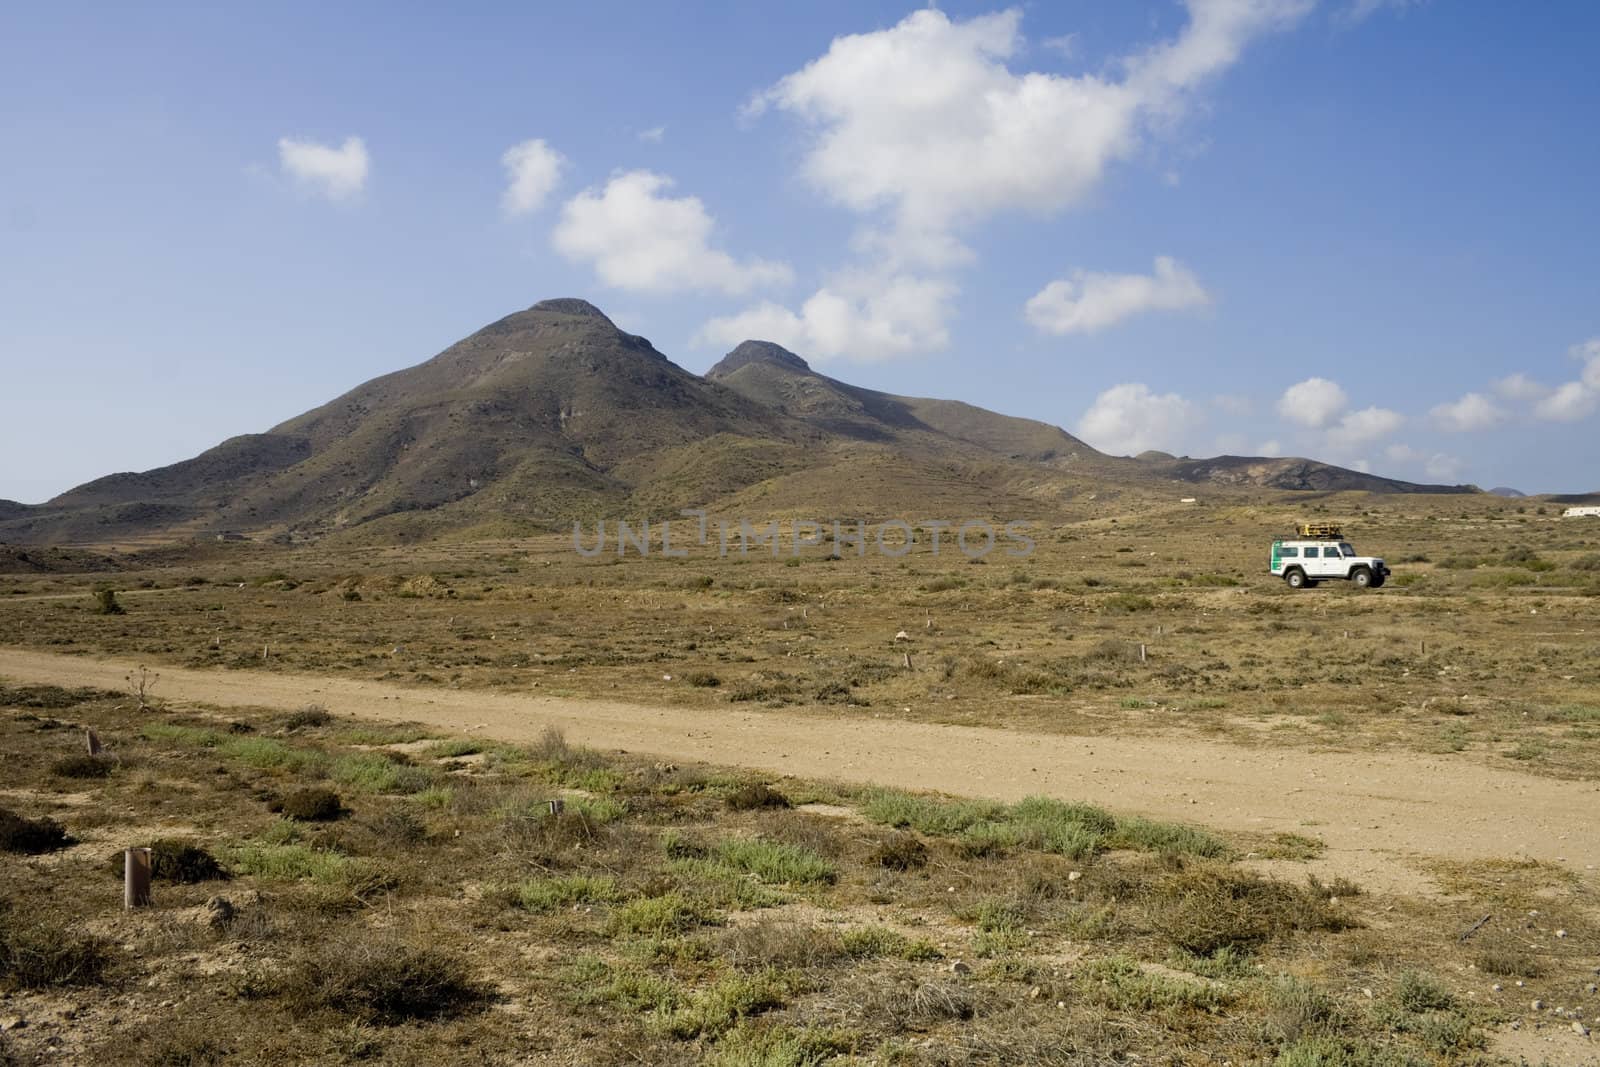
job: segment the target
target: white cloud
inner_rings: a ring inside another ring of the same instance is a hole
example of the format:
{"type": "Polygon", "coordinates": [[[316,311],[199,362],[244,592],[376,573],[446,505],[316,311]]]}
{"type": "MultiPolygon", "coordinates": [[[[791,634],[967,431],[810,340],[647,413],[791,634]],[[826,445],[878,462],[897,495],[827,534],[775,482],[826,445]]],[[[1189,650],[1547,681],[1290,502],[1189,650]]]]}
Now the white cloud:
{"type": "Polygon", "coordinates": [[[1506,399],[1520,401],[1536,401],[1546,396],[1550,391],[1548,387],[1531,379],[1527,376],[1519,372],[1494,382],[1493,387],[1495,392],[1506,399]]]}
{"type": "Polygon", "coordinates": [[[1240,394],[1218,394],[1212,398],[1212,403],[1215,407],[1229,416],[1242,418],[1251,414],[1254,409],[1254,404],[1250,397],[1240,394]]]}
{"type": "Polygon", "coordinates": [[[1257,453],[1263,457],[1274,458],[1281,457],[1283,453],[1283,448],[1280,442],[1274,438],[1261,443],[1257,448],[1257,453]]]}
{"type": "Polygon", "coordinates": [[[502,198],[503,211],[509,216],[521,216],[538,211],[558,184],[567,163],[565,157],[541,139],[531,139],[513,146],[504,152],[501,162],[507,173],[508,184],[502,198]]]}
{"type": "Polygon", "coordinates": [[[337,148],[311,141],[280,138],[277,144],[281,170],[303,188],[333,200],[346,199],[360,193],[364,188],[370,169],[369,157],[363,139],[353,136],[348,138],[337,148]]]}
{"type": "Polygon", "coordinates": [[[1404,422],[1404,417],[1395,411],[1374,406],[1344,414],[1337,424],[1328,430],[1328,439],[1335,447],[1352,449],[1381,439],[1395,432],[1404,422]]]}
{"type": "Polygon", "coordinates": [[[1067,34],[1042,38],[1040,43],[1045,49],[1055,52],[1065,58],[1072,58],[1077,50],[1078,33],[1067,33],[1067,34]]]}
{"type": "Polygon", "coordinates": [[[843,357],[867,361],[883,360],[941,349],[947,344],[946,305],[958,290],[946,280],[902,274],[857,271],[840,273],[805,301],[797,313],[769,300],[733,316],[712,319],[701,328],[696,340],[730,347],[748,338],[773,341],[812,359],[825,360],[843,357]]]}
{"type": "Polygon", "coordinates": [[[1504,412],[1484,395],[1474,392],[1465,395],[1456,401],[1435,406],[1429,414],[1443,429],[1454,432],[1466,432],[1486,429],[1498,424],[1504,417],[1504,412]]]}
{"type": "Polygon", "coordinates": [[[1600,407],[1600,390],[1589,388],[1583,381],[1572,381],[1559,386],[1536,405],[1535,412],[1542,419],[1562,422],[1577,421],[1587,417],[1600,407]]]}
{"type": "Polygon", "coordinates": [[[639,132],[638,138],[641,142],[658,144],[663,141],[666,133],[666,127],[663,125],[650,128],[639,132]]]}
{"type": "Polygon", "coordinates": [[[1578,421],[1600,410],[1600,338],[1594,338],[1573,346],[1568,354],[1583,363],[1578,379],[1560,385],[1536,404],[1535,412],[1540,418],[1552,421],[1578,421]]]}
{"type": "Polygon", "coordinates": [[[1192,272],[1170,257],[1156,257],[1152,275],[1098,273],[1077,270],[1070,278],[1052,281],[1026,302],[1026,316],[1036,329],[1056,335],[1094,332],[1141,313],[1154,310],[1174,310],[1207,305],[1212,299],[1192,272]]]}
{"type": "Polygon", "coordinates": [[[1403,13],[1406,9],[1421,5],[1426,0],[1352,0],[1348,7],[1340,14],[1339,19],[1347,24],[1360,23],[1383,9],[1388,9],[1403,13]]]}
{"type": "Polygon", "coordinates": [[[1390,462],[1413,468],[1420,468],[1427,477],[1438,482],[1454,482],[1459,478],[1464,466],[1460,458],[1443,452],[1427,453],[1402,443],[1389,445],[1385,450],[1385,456],[1390,462]]]}
{"type": "Polygon", "coordinates": [[[1320,428],[1330,423],[1348,407],[1348,396],[1342,388],[1334,382],[1320,377],[1313,377],[1289,387],[1282,395],[1278,402],[1277,409],[1282,416],[1307,427],[1320,428]]]}
{"type": "Polygon", "coordinates": [[[1443,453],[1435,453],[1424,463],[1424,471],[1430,477],[1442,482],[1454,482],[1459,478],[1463,468],[1463,462],[1457,457],[1443,453]]]}
{"type": "Polygon", "coordinates": [[[1239,455],[1246,453],[1248,449],[1247,437],[1241,433],[1224,433],[1218,435],[1215,439],[1213,447],[1218,454],[1239,455]]]}
{"type": "Polygon", "coordinates": [[[1594,338],[1574,346],[1569,351],[1570,356],[1585,363],[1580,378],[1586,386],[1593,389],[1600,389],[1600,338],[1594,338]]]}
{"type": "Polygon", "coordinates": [[[770,107],[795,115],[815,132],[803,164],[804,174],[825,196],[859,213],[887,212],[891,234],[918,246],[948,250],[952,231],[1003,210],[1053,212],[1081,201],[1099,182],[1110,164],[1135,152],[1149,127],[1181,113],[1194,90],[1235,62],[1244,45],[1261,34],[1292,23],[1309,9],[1311,0],[1189,0],[1190,22],[1175,39],[1120,63],[1121,77],[1013,72],[1007,65],[1023,47],[1018,9],[956,22],[935,8],[916,11],[889,29],[835,38],[826,53],[754,98],[746,110],[755,115],[770,107]]]}
{"type": "Polygon", "coordinates": [[[1177,393],[1157,394],[1143,383],[1128,383],[1115,386],[1101,393],[1079,421],[1075,432],[1093,447],[1115,455],[1134,455],[1147,450],[1178,451],[1185,436],[1196,424],[1197,418],[1193,405],[1177,393]]]}
{"type": "Polygon", "coordinates": [[[793,273],[786,264],[759,259],[740,261],[709,245],[715,221],[698,198],[663,195],[673,182],[666,176],[640,170],[615,175],[602,190],[588,189],[566,202],[552,239],[557,250],[573,261],[590,263],[603,283],[617,288],[658,293],[692,290],[715,291],[738,295],[763,286],[789,283],[793,273]]]}

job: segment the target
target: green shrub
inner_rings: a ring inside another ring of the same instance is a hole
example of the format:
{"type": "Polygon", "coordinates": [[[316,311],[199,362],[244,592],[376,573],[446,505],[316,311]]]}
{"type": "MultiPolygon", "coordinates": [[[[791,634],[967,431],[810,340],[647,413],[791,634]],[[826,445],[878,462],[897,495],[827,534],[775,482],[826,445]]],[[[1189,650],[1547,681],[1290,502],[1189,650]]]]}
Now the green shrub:
{"type": "Polygon", "coordinates": [[[682,933],[701,925],[715,925],[720,918],[701,902],[677,892],[670,892],[662,895],[643,898],[629,903],[618,909],[612,916],[611,927],[613,933],[661,937],[682,933]]]}
{"type": "Polygon", "coordinates": [[[580,874],[529,880],[512,887],[508,895],[517,907],[534,913],[545,913],[583,903],[613,903],[625,897],[612,877],[580,874]]]}
{"type": "Polygon", "coordinates": [[[94,593],[95,606],[94,610],[96,614],[105,615],[123,615],[125,610],[118,600],[114,589],[97,589],[94,593]]]}
{"type": "Polygon", "coordinates": [[[718,843],[714,855],[719,861],[738,870],[752,874],[762,881],[771,884],[802,884],[832,882],[836,877],[836,870],[823,858],[800,846],[759,839],[731,838],[718,843]]]}

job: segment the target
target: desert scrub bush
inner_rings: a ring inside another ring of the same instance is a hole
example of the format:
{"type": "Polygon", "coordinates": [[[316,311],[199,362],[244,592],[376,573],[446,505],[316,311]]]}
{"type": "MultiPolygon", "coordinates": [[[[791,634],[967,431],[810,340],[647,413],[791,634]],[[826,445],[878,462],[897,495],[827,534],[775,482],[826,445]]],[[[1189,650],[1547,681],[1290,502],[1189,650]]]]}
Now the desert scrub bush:
{"type": "Polygon", "coordinates": [[[38,855],[67,847],[71,842],[64,827],[59,823],[47,817],[32,819],[20,815],[8,809],[0,808],[0,851],[26,855],[38,855]]]}
{"type": "Polygon", "coordinates": [[[439,741],[429,745],[426,751],[427,756],[438,759],[455,758],[474,755],[484,752],[484,744],[478,741],[462,738],[439,741]]]}
{"type": "Polygon", "coordinates": [[[116,698],[124,695],[114,691],[87,687],[74,688],[70,689],[52,685],[25,685],[13,687],[0,685],[0,706],[36,709],[61,710],[99,699],[116,698]]]}
{"type": "Polygon", "coordinates": [[[1456,1006],[1456,997],[1439,980],[1430,975],[1414,970],[1402,971],[1397,978],[1393,992],[1393,997],[1397,1005],[1406,1011],[1416,1013],[1453,1010],[1456,1006]]]}
{"type": "Polygon", "coordinates": [[[971,1020],[978,1012],[978,1004],[973,991],[967,983],[953,980],[936,980],[909,985],[899,984],[871,988],[862,999],[863,1013],[869,1017],[886,1020],[895,1030],[922,1029],[946,1022],[971,1020]]]}
{"type": "Polygon", "coordinates": [[[1246,952],[1268,941],[1298,931],[1347,929],[1352,923],[1324,899],[1307,889],[1269,880],[1219,864],[1189,864],[1160,877],[1143,900],[1148,923],[1174,948],[1197,956],[1211,956],[1224,947],[1246,952]]]}
{"type": "Polygon", "coordinates": [[[1572,560],[1569,566],[1574,570],[1586,572],[1600,571],[1600,553],[1590,553],[1572,560]]]}
{"type": "Polygon", "coordinates": [[[1319,1036],[1300,1040],[1282,1049],[1272,1063],[1272,1067],[1413,1067],[1416,1061],[1401,1050],[1377,1047],[1366,1043],[1348,1041],[1330,1036],[1319,1036]]]}
{"type": "Polygon", "coordinates": [[[700,688],[715,688],[721,685],[720,677],[709,671],[695,670],[684,673],[681,677],[690,686],[700,688]]]}
{"type": "Polygon", "coordinates": [[[847,930],[838,935],[842,955],[851,959],[891,958],[916,962],[936,960],[943,955],[937,946],[925,939],[909,937],[889,927],[877,926],[864,926],[847,930]]]}
{"type": "Polygon", "coordinates": [[[1153,599],[1143,595],[1128,593],[1118,593],[1105,596],[1101,602],[1101,609],[1104,614],[1119,615],[1147,612],[1154,610],[1155,606],[1153,599]]]}
{"type": "Polygon", "coordinates": [[[1256,847],[1253,851],[1259,858],[1301,861],[1308,861],[1321,855],[1326,850],[1326,844],[1319,839],[1291,832],[1279,832],[1271,835],[1265,843],[1256,847]]]}
{"type": "Polygon", "coordinates": [[[1337,1005],[1327,993],[1309,982],[1293,977],[1286,976],[1274,979],[1265,988],[1265,1027],[1277,1042],[1290,1045],[1305,1038],[1328,1034],[1338,1029],[1341,1020],[1337,1005]]]}
{"type": "Polygon", "coordinates": [[[902,829],[914,829],[926,834],[945,835],[957,834],[981,822],[994,821],[1004,810],[1004,805],[990,801],[948,800],[889,789],[877,789],[867,793],[861,807],[862,814],[871,821],[902,829]]]}
{"type": "Polygon", "coordinates": [[[1211,858],[1221,858],[1230,854],[1231,849],[1223,840],[1203,830],[1182,824],[1159,822],[1138,817],[1118,819],[1112,838],[1112,846],[1164,853],[1176,853],[1211,858]]]}
{"type": "Polygon", "coordinates": [[[1253,973],[1254,967],[1251,956],[1246,952],[1230,946],[1224,946],[1207,955],[1202,956],[1176,949],[1168,959],[1169,965],[1177,969],[1205,977],[1220,980],[1241,978],[1253,973]]]}
{"type": "MultiPolygon", "coordinates": [[[[207,881],[229,879],[229,873],[210,852],[189,840],[165,838],[151,842],[151,879],[175,884],[196,884],[207,881]]],[[[125,862],[124,853],[119,851],[107,857],[107,870],[122,878],[125,862]]]]}
{"type": "Polygon", "coordinates": [[[319,751],[298,748],[276,739],[263,737],[214,735],[216,739],[211,744],[220,754],[260,770],[279,771],[290,774],[320,773],[327,758],[319,751]]]}
{"type": "Polygon", "coordinates": [[[276,881],[304,881],[329,892],[315,898],[314,903],[340,907],[363,902],[395,887],[396,879],[387,867],[376,861],[297,843],[275,844],[256,840],[224,850],[224,855],[234,873],[276,881]]]}
{"type": "Polygon", "coordinates": [[[512,905],[526,911],[542,914],[579,904],[600,903],[612,903],[625,899],[626,895],[620,888],[614,878],[607,876],[578,874],[528,880],[509,887],[500,895],[512,905]]]}
{"type": "Polygon", "coordinates": [[[47,922],[24,920],[12,914],[8,908],[0,908],[0,988],[35,990],[55,987],[91,985],[101,982],[114,959],[111,943],[97,937],[81,937],[71,931],[47,922]]]}
{"type": "Polygon", "coordinates": [[[927,863],[928,849],[922,840],[913,833],[897,832],[875,841],[865,859],[870,865],[903,872],[923,867],[927,863]]]}
{"type": "Polygon", "coordinates": [[[111,760],[93,755],[79,754],[60,758],[51,764],[50,773],[57,777],[76,779],[101,779],[109,777],[114,767],[111,760]]]}
{"type": "Polygon", "coordinates": [[[1479,953],[1474,962],[1478,969],[1486,973],[1502,977],[1523,978],[1539,978],[1545,971],[1544,965],[1538,960],[1526,954],[1512,950],[1492,949],[1479,953]]]}
{"type": "Polygon", "coordinates": [[[1224,1008],[1231,998],[1225,991],[1210,984],[1145,972],[1133,958],[1123,955],[1116,955],[1091,962],[1079,970],[1079,982],[1085,997],[1101,1006],[1124,1012],[1149,1012],[1182,1009],[1210,1012],[1224,1008]]]}
{"type": "Polygon", "coordinates": [[[773,969],[754,974],[730,973],[722,975],[710,986],[693,992],[677,1006],[651,1016],[651,1029],[681,1040],[704,1036],[714,1038],[734,1027],[739,1021],[762,1012],[783,1007],[797,987],[795,980],[773,969]]]}
{"type": "Polygon", "coordinates": [[[844,1031],[811,1027],[798,1028],[781,1023],[766,1025],[762,1023],[742,1022],[715,1045],[704,1063],[709,1067],[819,1067],[853,1051],[860,1044],[857,1035],[844,1031]]]}
{"type": "Polygon", "coordinates": [[[333,717],[326,708],[319,705],[311,704],[303,707],[287,716],[284,721],[284,728],[292,731],[307,728],[313,728],[327,726],[333,721],[333,717]]]}
{"type": "Polygon", "coordinates": [[[930,580],[918,586],[919,590],[926,593],[937,593],[960,589],[966,586],[967,579],[953,575],[945,575],[930,580]]]}
{"type": "Polygon", "coordinates": [[[405,794],[419,792],[432,783],[432,776],[427,770],[399,762],[388,754],[370,753],[355,753],[338,757],[328,769],[329,776],[339,783],[359,792],[374,794],[405,794]]]}
{"type": "Polygon", "coordinates": [[[293,791],[282,798],[278,810],[286,818],[304,822],[319,822],[337,820],[347,811],[339,794],[332,790],[320,787],[309,787],[293,791]]]}
{"type": "Polygon", "coordinates": [[[662,895],[642,898],[625,904],[613,913],[609,927],[613,934],[662,937],[683,933],[700,926],[721,924],[721,917],[702,901],[674,891],[662,895]]]}
{"type": "Polygon", "coordinates": [[[116,590],[106,588],[95,590],[93,594],[94,600],[94,613],[102,615],[121,615],[125,613],[125,609],[117,599],[116,590]]]}
{"type": "Polygon", "coordinates": [[[838,877],[835,868],[824,859],[809,850],[794,845],[761,839],[730,838],[719,842],[712,854],[716,860],[734,869],[751,874],[763,882],[771,884],[798,884],[831,883],[838,877]]]}
{"type": "Polygon", "coordinates": [[[291,959],[275,990],[299,1013],[324,1010],[378,1024],[390,1025],[458,1016],[484,1007],[493,998],[489,988],[478,981],[464,960],[437,949],[389,939],[375,941],[349,940],[310,947],[291,959]]]}
{"type": "Polygon", "coordinates": [[[1026,848],[1084,859],[1110,847],[1217,857],[1229,854],[1228,846],[1221,839],[1195,828],[1137,818],[1118,819],[1097,806],[1034,796],[1009,806],[991,801],[947,800],[890,790],[875,790],[868,794],[861,809],[867,819],[899,828],[912,828],[931,835],[956,837],[958,850],[969,856],[989,855],[1015,848],[1026,848]]]}
{"type": "Polygon", "coordinates": [[[742,785],[730,793],[725,800],[726,805],[730,810],[741,811],[775,808],[780,809],[792,808],[792,804],[787,796],[764,783],[755,782],[742,785]]]}

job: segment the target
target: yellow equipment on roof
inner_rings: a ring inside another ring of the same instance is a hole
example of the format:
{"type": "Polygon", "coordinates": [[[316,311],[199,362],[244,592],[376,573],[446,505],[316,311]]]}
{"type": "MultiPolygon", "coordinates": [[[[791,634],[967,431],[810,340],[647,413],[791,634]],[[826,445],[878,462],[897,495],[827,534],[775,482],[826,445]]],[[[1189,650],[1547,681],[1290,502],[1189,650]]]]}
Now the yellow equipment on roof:
{"type": "Polygon", "coordinates": [[[1319,522],[1297,524],[1296,531],[1299,536],[1310,539],[1342,539],[1342,527],[1338,523],[1319,522]]]}

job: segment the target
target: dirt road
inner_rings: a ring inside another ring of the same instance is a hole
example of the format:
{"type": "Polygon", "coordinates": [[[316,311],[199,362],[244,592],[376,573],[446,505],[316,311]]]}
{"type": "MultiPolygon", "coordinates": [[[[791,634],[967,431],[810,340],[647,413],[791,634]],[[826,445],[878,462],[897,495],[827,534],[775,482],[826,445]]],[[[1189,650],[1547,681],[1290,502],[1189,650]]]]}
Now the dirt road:
{"type": "MultiPolygon", "coordinates": [[[[516,742],[530,740],[551,724],[586,745],[819,778],[1009,799],[1038,794],[1091,801],[1113,809],[1237,830],[1300,831],[1326,840],[1330,868],[1368,878],[1372,887],[1417,888],[1426,882],[1412,860],[1529,857],[1592,873],[1600,863],[1600,837],[1589,824],[1600,798],[1600,782],[1554,780],[1483,766],[1461,757],[1396,754],[1318,753],[1183,739],[1075,737],[896,721],[862,711],[659,708],[599,701],[396,686],[377,682],[307,675],[162,667],[154,694],[165,701],[294,708],[318,702],[336,713],[378,719],[418,721],[443,730],[516,742]]],[[[131,663],[0,648],[0,676],[30,682],[123,688],[131,663]]]]}

